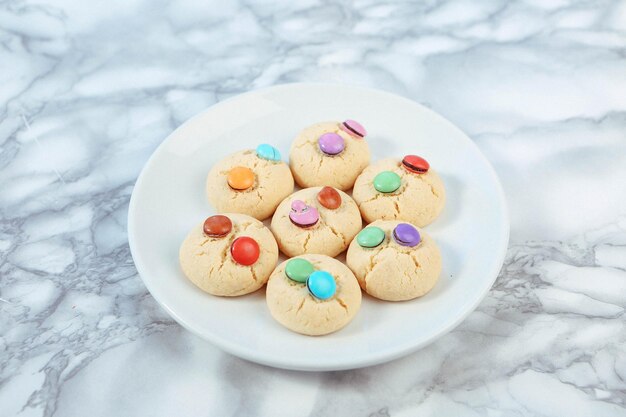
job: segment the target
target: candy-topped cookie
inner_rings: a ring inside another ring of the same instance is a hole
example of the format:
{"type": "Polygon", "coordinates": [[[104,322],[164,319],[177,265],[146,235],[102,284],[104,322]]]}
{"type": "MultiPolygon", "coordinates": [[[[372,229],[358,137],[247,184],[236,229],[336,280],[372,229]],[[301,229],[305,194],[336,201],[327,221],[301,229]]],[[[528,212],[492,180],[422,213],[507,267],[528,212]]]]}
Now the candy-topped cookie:
{"type": "Polygon", "coordinates": [[[325,186],[308,188],[296,192],[285,199],[278,207],[272,219],[271,228],[275,236],[281,251],[290,257],[308,253],[322,254],[334,257],[346,249],[351,241],[361,228],[362,221],[359,210],[356,204],[347,194],[332,187],[325,186]]]}
{"type": "Polygon", "coordinates": [[[328,256],[312,254],[290,259],[280,264],[272,273],[267,284],[266,295],[266,302],[273,318],[288,329],[298,333],[314,336],[327,334],[338,330],[348,324],[354,317],[360,308],[362,296],[360,288],[354,275],[350,269],[342,263],[328,256]]]}
{"type": "Polygon", "coordinates": [[[254,150],[246,150],[235,153],[218,162],[209,172],[206,182],[206,191],[209,202],[220,212],[230,212],[247,214],[260,220],[270,217],[280,202],[293,191],[294,185],[293,177],[287,164],[282,162],[280,152],[272,146],[267,144],[261,144],[254,150]]]}
{"type": "Polygon", "coordinates": [[[208,217],[203,223],[196,226],[188,235],[180,247],[179,256],[180,265],[187,278],[202,290],[211,294],[221,296],[237,296],[253,292],[264,285],[275,266],[278,259],[278,248],[272,233],[259,221],[249,216],[242,214],[227,213],[208,217]]]}
{"type": "Polygon", "coordinates": [[[383,159],[365,168],[354,183],[353,196],[360,209],[364,220],[369,223],[379,219],[386,220],[404,220],[421,227],[428,225],[438,217],[445,204],[445,189],[442,181],[426,160],[416,155],[407,155],[402,160],[390,159],[383,159]]]}
{"type": "Polygon", "coordinates": [[[440,252],[435,242],[428,234],[409,223],[398,221],[386,221],[380,220],[372,223],[359,232],[350,245],[346,257],[346,262],[348,266],[354,273],[362,289],[372,296],[386,301],[399,301],[412,299],[424,295],[434,287],[441,273],[442,265],[440,252]]]}
{"type": "Polygon", "coordinates": [[[297,136],[292,145],[290,153],[290,166],[297,184],[303,188],[328,185],[344,191],[352,187],[356,178],[368,164],[370,159],[370,153],[366,138],[367,132],[361,124],[353,120],[347,120],[343,122],[323,122],[307,127],[297,136]]]}

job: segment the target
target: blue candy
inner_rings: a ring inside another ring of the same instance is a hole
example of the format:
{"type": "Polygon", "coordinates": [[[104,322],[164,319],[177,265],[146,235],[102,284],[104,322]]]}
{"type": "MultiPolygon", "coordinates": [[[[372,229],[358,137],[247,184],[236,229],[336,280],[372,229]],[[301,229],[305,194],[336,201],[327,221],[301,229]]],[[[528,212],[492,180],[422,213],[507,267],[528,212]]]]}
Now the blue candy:
{"type": "Polygon", "coordinates": [[[279,151],[274,147],[268,144],[261,144],[257,146],[256,151],[257,156],[260,158],[272,161],[281,161],[281,155],[279,151]]]}
{"type": "Polygon", "coordinates": [[[336,290],[336,284],[333,276],[329,273],[325,271],[314,271],[308,278],[306,282],[309,292],[316,298],[322,300],[326,300],[330,298],[335,294],[336,290]]]}

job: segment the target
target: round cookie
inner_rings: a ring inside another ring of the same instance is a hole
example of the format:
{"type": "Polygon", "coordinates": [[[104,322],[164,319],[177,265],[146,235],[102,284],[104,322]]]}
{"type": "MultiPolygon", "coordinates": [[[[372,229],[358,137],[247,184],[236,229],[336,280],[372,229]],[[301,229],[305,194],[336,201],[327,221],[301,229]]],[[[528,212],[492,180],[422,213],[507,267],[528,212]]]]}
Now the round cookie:
{"type": "Polygon", "coordinates": [[[380,160],[364,169],[355,182],[352,196],[358,205],[364,220],[369,223],[379,219],[386,220],[404,220],[420,227],[424,227],[436,219],[441,212],[445,204],[445,189],[442,181],[433,170],[429,169],[426,161],[413,155],[408,155],[404,160],[407,164],[392,158],[380,160]],[[424,173],[424,167],[416,161],[425,163],[426,169],[424,173]]]}
{"type": "Polygon", "coordinates": [[[355,202],[345,193],[330,187],[313,187],[298,191],[282,201],[276,210],[271,222],[271,229],[275,236],[281,251],[290,257],[308,253],[314,253],[326,255],[333,257],[344,251],[361,228],[362,222],[359,210],[355,202]]]}
{"type": "Polygon", "coordinates": [[[202,223],[193,228],[181,245],[179,253],[179,259],[182,270],[189,280],[205,292],[220,296],[238,296],[256,291],[266,283],[278,260],[278,248],[272,233],[260,221],[243,214],[228,213],[209,217],[202,223]]]}
{"type": "Polygon", "coordinates": [[[324,335],[339,330],[352,320],[360,308],[362,296],[358,283],[350,269],[342,263],[328,256],[315,254],[310,254],[293,258],[280,264],[271,275],[268,282],[266,292],[266,299],[270,312],[274,319],[287,328],[295,332],[312,336],[324,335]],[[293,279],[287,277],[287,271],[291,272],[293,279]],[[300,263],[294,267],[293,263],[300,263]],[[308,263],[310,268],[305,268],[308,263]]]}
{"type": "Polygon", "coordinates": [[[357,177],[368,164],[370,159],[370,152],[367,142],[364,138],[366,133],[362,126],[354,121],[348,120],[342,123],[334,121],[318,123],[304,129],[295,139],[290,150],[290,166],[297,184],[302,188],[328,185],[344,191],[352,187],[357,177]]]}
{"type": "Polygon", "coordinates": [[[280,160],[280,153],[270,145],[262,144],[255,150],[247,150],[234,153],[215,164],[208,174],[206,182],[206,191],[209,202],[220,212],[230,212],[247,214],[260,220],[270,217],[280,202],[294,190],[294,180],[288,165],[280,160]]]}
{"type": "Polygon", "coordinates": [[[409,300],[424,295],[433,288],[439,278],[442,267],[441,255],[435,242],[429,235],[409,224],[396,221],[388,221],[378,220],[365,227],[351,243],[347,252],[346,263],[354,273],[362,289],[372,296],[387,301],[396,301],[409,300]]]}

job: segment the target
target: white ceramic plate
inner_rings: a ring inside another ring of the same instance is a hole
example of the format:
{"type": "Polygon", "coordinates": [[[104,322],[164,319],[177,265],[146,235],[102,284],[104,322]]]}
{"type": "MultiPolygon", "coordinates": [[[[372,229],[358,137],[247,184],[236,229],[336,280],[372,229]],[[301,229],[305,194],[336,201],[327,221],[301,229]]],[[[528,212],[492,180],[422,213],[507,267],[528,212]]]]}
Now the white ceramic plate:
{"type": "Polygon", "coordinates": [[[496,278],[504,258],[508,241],[509,225],[503,192],[493,169],[471,140],[455,126],[427,108],[404,98],[376,90],[329,84],[288,84],[248,93],[220,102],[180,126],[156,150],[138,178],[130,203],[128,228],[130,248],[138,271],[150,292],[175,320],[188,329],[230,353],[255,362],[277,367],[302,370],[335,370],[361,367],[392,360],[420,348],[454,328],[477,306],[496,278]],[[318,121],[348,119],[359,120],[367,129],[373,159],[414,153],[425,157],[442,178],[446,186],[447,204],[440,218],[425,229],[436,239],[442,252],[443,273],[435,288],[424,297],[412,301],[395,303],[378,301],[364,294],[361,310],[349,325],[336,333],[321,337],[307,337],[288,331],[273,320],[265,303],[264,289],[239,298],[219,298],[204,293],[188,281],[179,268],[177,249],[189,230],[214,212],[207,202],[204,189],[205,176],[214,162],[235,151],[254,147],[263,142],[274,144],[287,158],[291,141],[302,128],[318,121]]]}

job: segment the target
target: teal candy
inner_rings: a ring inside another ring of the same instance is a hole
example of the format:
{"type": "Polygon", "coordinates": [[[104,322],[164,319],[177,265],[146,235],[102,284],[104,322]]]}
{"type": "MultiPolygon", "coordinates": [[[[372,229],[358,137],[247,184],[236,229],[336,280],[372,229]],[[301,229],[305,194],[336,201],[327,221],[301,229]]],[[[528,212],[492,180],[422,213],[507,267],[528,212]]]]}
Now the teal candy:
{"type": "Polygon", "coordinates": [[[373,181],[374,188],[378,191],[384,193],[390,193],[396,191],[400,187],[401,183],[401,179],[399,175],[394,172],[390,171],[383,171],[376,175],[373,181]]]}
{"type": "Polygon", "coordinates": [[[310,262],[305,259],[299,258],[295,258],[288,261],[285,268],[285,273],[288,278],[296,282],[305,283],[309,277],[314,271],[314,266],[310,262]]]}
{"type": "Polygon", "coordinates": [[[336,289],[336,284],[333,276],[329,273],[325,271],[316,271],[311,274],[307,280],[307,287],[311,295],[321,300],[325,300],[329,299],[334,296],[336,289]]]}
{"type": "Polygon", "coordinates": [[[358,233],[357,238],[357,242],[361,247],[368,248],[373,248],[378,246],[382,243],[385,238],[385,232],[381,229],[375,226],[371,226],[365,228],[358,233]]]}
{"type": "Polygon", "coordinates": [[[257,156],[263,159],[274,161],[281,161],[281,155],[279,151],[274,147],[268,144],[259,144],[256,149],[257,156]]]}

